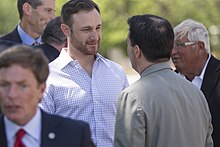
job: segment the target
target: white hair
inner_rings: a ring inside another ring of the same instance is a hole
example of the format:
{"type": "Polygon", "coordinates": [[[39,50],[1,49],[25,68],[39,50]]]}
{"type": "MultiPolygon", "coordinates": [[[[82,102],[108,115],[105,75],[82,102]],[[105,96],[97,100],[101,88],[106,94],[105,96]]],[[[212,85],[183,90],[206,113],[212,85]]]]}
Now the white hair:
{"type": "Polygon", "coordinates": [[[189,41],[200,41],[204,43],[207,53],[210,53],[210,42],[209,33],[205,26],[202,23],[198,22],[195,21],[191,19],[186,19],[188,20],[185,20],[179,24],[174,28],[174,32],[176,36],[174,37],[182,38],[186,36],[187,37],[189,41]]]}

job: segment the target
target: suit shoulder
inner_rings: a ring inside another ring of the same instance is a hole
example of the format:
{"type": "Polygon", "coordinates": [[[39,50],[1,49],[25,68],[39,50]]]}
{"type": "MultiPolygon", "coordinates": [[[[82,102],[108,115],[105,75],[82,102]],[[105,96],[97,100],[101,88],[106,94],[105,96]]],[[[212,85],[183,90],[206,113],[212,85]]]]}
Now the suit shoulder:
{"type": "Polygon", "coordinates": [[[12,33],[15,31],[13,31],[11,32],[10,32],[6,34],[4,34],[4,35],[0,37],[0,40],[11,40],[11,36],[12,37],[14,33],[12,33]]]}
{"type": "Polygon", "coordinates": [[[0,40],[7,40],[19,43],[22,43],[21,39],[17,30],[17,26],[14,30],[0,37],[0,40]]]}
{"type": "Polygon", "coordinates": [[[72,118],[67,118],[62,116],[51,114],[46,113],[46,114],[49,118],[55,122],[59,122],[59,123],[64,125],[67,126],[79,127],[82,126],[80,127],[87,126],[88,126],[88,123],[84,121],[71,119],[72,118]]]}

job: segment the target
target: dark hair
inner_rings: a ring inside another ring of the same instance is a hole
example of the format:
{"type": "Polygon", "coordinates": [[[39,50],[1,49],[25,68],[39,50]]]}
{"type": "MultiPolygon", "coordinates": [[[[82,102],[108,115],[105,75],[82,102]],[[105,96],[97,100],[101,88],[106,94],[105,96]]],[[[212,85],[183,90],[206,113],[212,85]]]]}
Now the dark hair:
{"type": "Polygon", "coordinates": [[[100,10],[97,4],[91,0],[70,0],[62,6],[61,14],[61,18],[62,22],[63,23],[69,26],[70,27],[72,26],[73,22],[72,17],[70,17],[74,14],[79,12],[80,11],[90,11],[94,9],[96,9],[100,14],[100,10]]]}
{"type": "Polygon", "coordinates": [[[15,64],[18,65],[22,66],[23,68],[27,68],[31,70],[33,73],[39,85],[40,84],[45,83],[49,73],[48,61],[47,59],[41,50],[37,50],[30,46],[26,45],[16,45],[12,47],[5,50],[0,53],[0,69],[9,67],[15,64]]]}
{"type": "Polygon", "coordinates": [[[35,10],[38,6],[42,5],[42,0],[17,0],[17,7],[19,14],[19,16],[20,20],[23,16],[23,6],[25,3],[29,3],[35,10]]]}
{"type": "Polygon", "coordinates": [[[145,15],[137,15],[132,17],[128,19],[128,23],[130,27],[129,30],[130,31],[129,38],[131,41],[131,45],[133,46],[138,45],[139,47],[142,51],[146,59],[151,62],[163,61],[165,60],[166,61],[170,59],[174,41],[174,34],[173,29],[171,25],[168,20],[165,19],[158,16],[147,14],[145,15]]]}
{"type": "Polygon", "coordinates": [[[65,43],[67,39],[63,32],[62,31],[60,25],[61,27],[61,17],[60,16],[56,17],[57,18],[51,20],[47,25],[42,34],[42,35],[41,39],[43,43],[49,43],[47,44],[54,43],[58,44],[60,45],[65,43]]]}

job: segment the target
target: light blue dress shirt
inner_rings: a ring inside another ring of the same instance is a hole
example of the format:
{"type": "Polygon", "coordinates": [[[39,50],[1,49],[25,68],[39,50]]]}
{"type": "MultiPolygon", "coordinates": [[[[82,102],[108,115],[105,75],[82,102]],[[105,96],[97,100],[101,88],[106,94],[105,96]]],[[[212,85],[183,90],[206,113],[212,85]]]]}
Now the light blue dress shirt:
{"type": "Polygon", "coordinates": [[[23,44],[31,45],[36,42],[40,44],[41,42],[41,37],[40,37],[37,39],[36,40],[33,38],[22,29],[20,25],[18,25],[17,30],[18,28],[18,32],[22,41],[22,45],[23,44]]]}
{"type": "Polygon", "coordinates": [[[89,123],[92,135],[92,138],[97,147],[113,147],[114,131],[117,104],[120,92],[128,86],[128,81],[124,71],[120,65],[103,57],[99,54],[96,55],[96,59],[93,68],[92,73],[92,77],[82,68],[77,60],[73,60],[68,54],[64,48],[60,53],[59,57],[49,64],[50,68],[50,74],[47,81],[47,88],[43,98],[41,104],[42,109],[50,113],[60,115],[64,117],[68,117],[74,119],[83,120],[89,123]]]}
{"type": "Polygon", "coordinates": [[[27,147],[40,147],[41,141],[41,130],[42,124],[41,118],[42,120],[41,113],[41,112],[39,108],[38,107],[37,112],[33,118],[24,126],[19,126],[12,122],[6,117],[4,117],[6,132],[8,147],[14,147],[14,143],[16,138],[16,134],[18,130],[22,128],[24,129],[26,133],[22,139],[22,141],[26,146],[27,147]]]}

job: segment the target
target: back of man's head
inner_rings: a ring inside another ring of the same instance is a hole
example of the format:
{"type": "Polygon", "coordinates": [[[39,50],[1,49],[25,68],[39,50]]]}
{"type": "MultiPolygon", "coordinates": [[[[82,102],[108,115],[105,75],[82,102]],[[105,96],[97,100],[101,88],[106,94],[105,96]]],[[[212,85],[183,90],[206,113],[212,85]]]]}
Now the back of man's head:
{"type": "Polygon", "coordinates": [[[43,43],[52,44],[62,45],[62,44],[66,43],[67,38],[66,37],[62,31],[61,28],[61,17],[59,16],[60,17],[56,17],[56,18],[51,20],[47,25],[43,32],[42,37],[42,39],[41,37],[43,43]]]}
{"type": "Polygon", "coordinates": [[[145,14],[147,15],[137,15],[132,17],[128,19],[128,23],[130,27],[129,30],[130,31],[129,36],[131,43],[132,46],[138,45],[141,50],[142,50],[143,54],[148,61],[153,62],[161,62],[168,61],[170,58],[173,47],[174,39],[174,34],[173,29],[169,21],[164,18],[157,16],[149,14],[145,14]]]}

